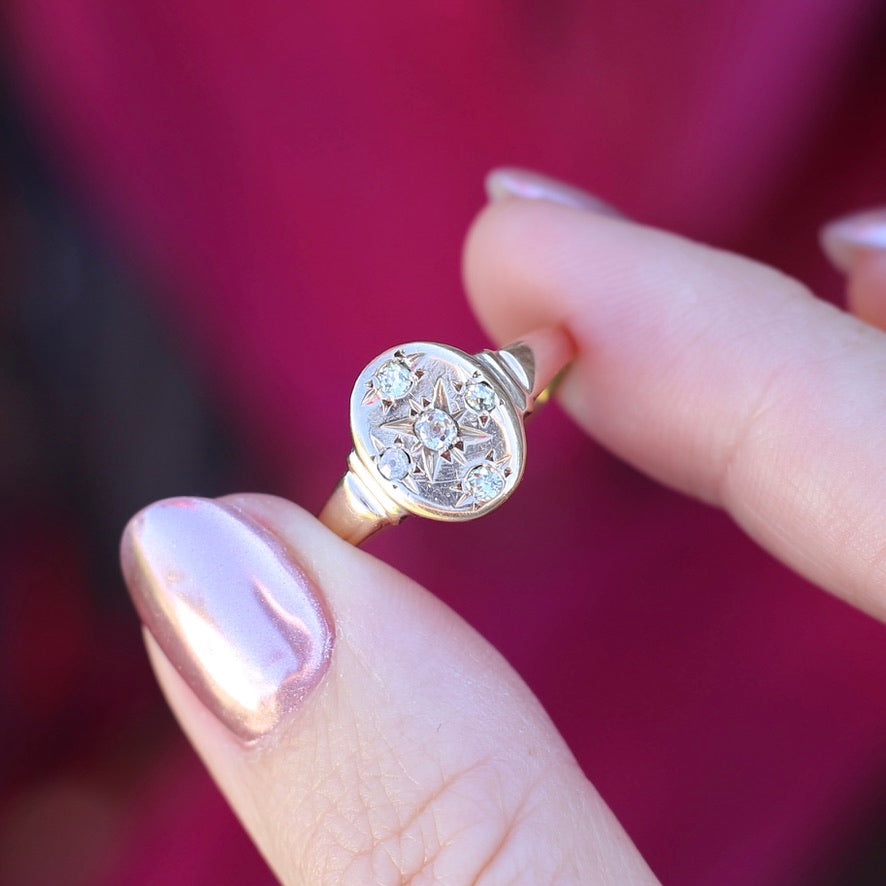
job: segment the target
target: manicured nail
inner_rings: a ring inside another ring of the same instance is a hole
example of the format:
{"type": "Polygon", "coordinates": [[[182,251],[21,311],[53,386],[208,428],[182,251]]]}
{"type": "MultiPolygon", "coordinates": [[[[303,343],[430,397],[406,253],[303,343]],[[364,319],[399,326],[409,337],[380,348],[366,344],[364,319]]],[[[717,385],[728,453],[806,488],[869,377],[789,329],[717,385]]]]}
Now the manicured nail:
{"type": "Polygon", "coordinates": [[[823,251],[836,268],[844,273],[849,271],[855,258],[862,252],[886,252],[886,208],[878,208],[853,214],[827,223],[820,232],[820,240],[823,251]]]}
{"type": "Polygon", "coordinates": [[[167,657],[205,706],[245,743],[271,732],[282,719],[299,707],[327,670],[333,642],[333,629],[320,594],[281,540],[234,507],[207,498],[178,498],[157,502],[135,515],[125,530],[121,546],[122,571],[140,617],[167,657]]]}
{"type": "Polygon", "coordinates": [[[616,217],[624,217],[622,213],[607,203],[576,187],[529,170],[513,167],[495,168],[486,175],[485,188],[490,203],[510,198],[547,201],[616,217]]]}

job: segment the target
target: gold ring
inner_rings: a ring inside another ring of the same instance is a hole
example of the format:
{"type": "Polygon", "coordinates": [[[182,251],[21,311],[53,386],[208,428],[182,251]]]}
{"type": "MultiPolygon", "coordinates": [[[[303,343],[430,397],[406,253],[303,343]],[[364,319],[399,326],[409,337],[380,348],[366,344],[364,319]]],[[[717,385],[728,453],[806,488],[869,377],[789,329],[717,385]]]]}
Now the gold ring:
{"type": "Polygon", "coordinates": [[[523,475],[526,443],[523,420],[547,397],[549,387],[573,355],[571,340],[561,329],[542,329],[506,347],[471,355],[451,346],[430,342],[413,342],[390,348],[371,361],[357,378],[350,400],[350,421],[353,443],[347,470],[320,514],[320,520],[345,540],[357,545],[384,526],[397,524],[410,514],[446,521],[477,519],[498,507],[510,497],[523,475]]]}

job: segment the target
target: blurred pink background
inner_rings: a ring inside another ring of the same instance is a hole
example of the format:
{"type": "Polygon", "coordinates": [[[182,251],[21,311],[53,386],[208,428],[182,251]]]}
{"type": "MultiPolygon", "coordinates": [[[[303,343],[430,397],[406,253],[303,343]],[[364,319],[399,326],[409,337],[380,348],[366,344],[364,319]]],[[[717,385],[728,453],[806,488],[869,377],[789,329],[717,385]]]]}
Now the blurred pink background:
{"type": "MultiPolygon", "coordinates": [[[[31,163],[112,265],[104,323],[65,365],[103,368],[82,382],[89,395],[118,379],[101,420],[61,409],[58,445],[83,451],[75,493],[64,471],[6,499],[0,529],[4,733],[1,865],[7,883],[241,884],[273,881],[159,702],[112,557],[124,510],[166,493],[219,493],[235,483],[277,492],[317,510],[343,469],[349,443],[345,407],[353,378],[369,358],[396,341],[429,338],[476,350],[487,343],[460,294],[460,245],[490,167],[506,163],[533,167],[577,183],[636,217],[773,263],[836,301],[843,284],[817,251],[816,228],[833,215],[886,201],[886,8],[876,0],[589,2],[295,4],[92,0],[10,0],[2,11],[4,81],[31,163]],[[204,408],[225,440],[221,467],[202,483],[202,432],[184,433],[204,408]],[[175,360],[195,398],[160,410],[155,373],[175,360]],[[151,322],[114,320],[122,302],[139,305],[151,322]],[[123,454],[148,438],[156,441],[135,470],[123,454]],[[196,468],[172,489],[185,447],[196,468]]],[[[724,517],[654,485],[594,446],[554,408],[530,428],[530,464],[520,491],[505,509],[475,524],[449,526],[410,521],[369,548],[436,592],[497,645],[536,691],[595,783],[661,879],[667,884],[841,884],[886,882],[886,631],[793,576],[751,545],[724,517]]],[[[14,308],[29,269],[40,268],[39,206],[7,157],[3,189],[4,328],[10,336],[23,322],[14,308]]],[[[91,294],[88,277],[79,286],[70,316],[83,316],[91,294]]],[[[61,360],[51,335],[26,353],[61,360]]],[[[39,316],[62,305],[49,286],[39,316]]],[[[5,396],[20,406],[29,399],[11,382],[5,396]]]]}

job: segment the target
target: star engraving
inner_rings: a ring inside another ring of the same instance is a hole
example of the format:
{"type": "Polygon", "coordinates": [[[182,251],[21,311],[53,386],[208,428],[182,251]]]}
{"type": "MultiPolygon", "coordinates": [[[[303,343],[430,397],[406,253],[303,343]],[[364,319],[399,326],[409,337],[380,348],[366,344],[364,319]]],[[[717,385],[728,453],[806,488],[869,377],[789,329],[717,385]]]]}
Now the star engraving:
{"type": "Polygon", "coordinates": [[[487,431],[459,422],[466,411],[450,400],[443,378],[438,378],[433,389],[433,399],[409,397],[407,416],[383,422],[380,427],[406,437],[410,441],[406,445],[415,463],[421,467],[421,471],[431,483],[436,482],[441,460],[449,464],[466,464],[465,449],[476,441],[487,440],[491,437],[487,431]]]}

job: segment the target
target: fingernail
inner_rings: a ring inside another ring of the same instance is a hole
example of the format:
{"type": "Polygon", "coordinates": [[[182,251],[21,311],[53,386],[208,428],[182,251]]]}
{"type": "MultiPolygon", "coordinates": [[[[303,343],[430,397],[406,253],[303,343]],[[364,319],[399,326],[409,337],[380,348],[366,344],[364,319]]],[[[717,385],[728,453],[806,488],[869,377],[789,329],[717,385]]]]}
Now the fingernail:
{"type": "Polygon", "coordinates": [[[494,203],[510,198],[547,201],[616,217],[625,217],[622,213],[609,204],[590,194],[574,186],[529,170],[513,167],[502,167],[494,169],[487,174],[484,184],[489,201],[494,203]]]}
{"type": "Polygon", "coordinates": [[[202,498],[178,498],[157,502],[135,515],[125,530],[121,546],[122,569],[136,608],[145,626],[203,704],[243,742],[250,742],[271,732],[280,721],[300,706],[328,668],[334,634],[321,595],[280,539],[232,506],[202,498]]]}
{"type": "Polygon", "coordinates": [[[855,259],[860,253],[870,251],[886,252],[886,208],[878,208],[849,215],[827,223],[820,231],[820,240],[823,251],[836,268],[844,273],[849,271],[855,259]]]}

